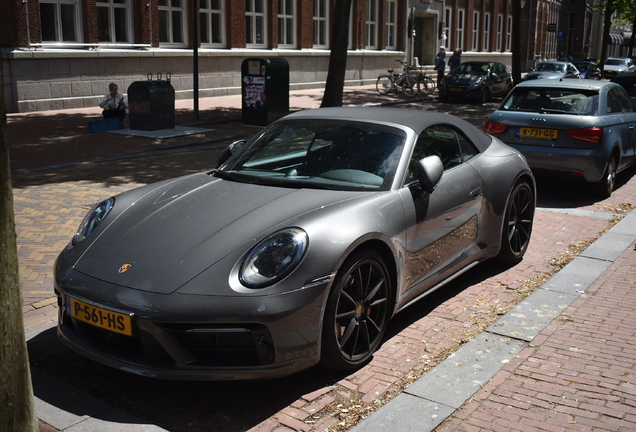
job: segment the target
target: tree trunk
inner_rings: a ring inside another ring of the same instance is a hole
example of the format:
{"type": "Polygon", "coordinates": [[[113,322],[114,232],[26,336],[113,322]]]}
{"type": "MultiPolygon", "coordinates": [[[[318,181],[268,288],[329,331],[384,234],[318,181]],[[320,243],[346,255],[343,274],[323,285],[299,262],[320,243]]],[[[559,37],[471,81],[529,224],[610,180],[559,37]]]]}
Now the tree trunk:
{"type": "Polygon", "coordinates": [[[522,68],[521,55],[521,7],[520,0],[513,0],[512,7],[512,17],[513,21],[512,36],[512,69],[511,74],[512,72],[513,83],[517,83],[521,82],[521,72],[522,68]]]}
{"type": "Polygon", "coordinates": [[[329,65],[327,79],[323,96],[321,107],[333,107],[342,106],[343,90],[346,70],[348,39],[351,6],[352,0],[336,0],[334,7],[334,19],[331,37],[331,47],[329,65]]]}
{"type": "Polygon", "coordinates": [[[34,405],[32,385],[22,315],[22,302],[18,271],[18,263],[16,239],[8,147],[6,136],[6,107],[4,102],[2,66],[0,62],[0,312],[0,431],[21,432],[36,432],[39,427],[34,405]]]}
{"type": "Polygon", "coordinates": [[[600,64],[602,69],[606,59],[608,57],[607,52],[607,48],[609,45],[610,39],[611,19],[614,9],[613,4],[613,0],[607,0],[605,6],[604,19],[604,23],[602,39],[602,46],[600,64]]]}

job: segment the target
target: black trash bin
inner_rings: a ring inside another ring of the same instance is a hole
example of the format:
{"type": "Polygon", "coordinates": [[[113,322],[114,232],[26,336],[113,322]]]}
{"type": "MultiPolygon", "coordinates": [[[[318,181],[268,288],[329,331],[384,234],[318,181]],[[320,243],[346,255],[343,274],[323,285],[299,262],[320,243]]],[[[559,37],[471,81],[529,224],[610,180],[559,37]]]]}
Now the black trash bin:
{"type": "Polygon", "coordinates": [[[249,58],[242,61],[242,119],[244,124],[251,125],[265,126],[289,113],[289,64],[285,59],[277,58],[249,58]]]}
{"type": "Polygon", "coordinates": [[[170,75],[167,73],[167,80],[162,80],[160,73],[157,80],[152,80],[152,75],[148,73],[148,80],[134,82],[128,87],[129,119],[130,129],[149,131],[165,129],[174,129],[175,125],[175,92],[173,87],[170,82],[170,75]]]}

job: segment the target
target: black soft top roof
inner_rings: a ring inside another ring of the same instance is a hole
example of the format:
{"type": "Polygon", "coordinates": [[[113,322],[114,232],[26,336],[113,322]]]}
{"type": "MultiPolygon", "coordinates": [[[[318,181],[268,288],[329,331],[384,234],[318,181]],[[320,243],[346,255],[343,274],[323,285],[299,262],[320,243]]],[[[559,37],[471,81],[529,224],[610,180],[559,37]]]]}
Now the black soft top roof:
{"type": "Polygon", "coordinates": [[[284,119],[316,118],[321,119],[331,118],[341,120],[392,123],[410,128],[418,135],[427,127],[437,124],[448,124],[458,128],[476,145],[480,152],[485,151],[492,142],[492,138],[464,120],[448,114],[431,111],[410,109],[378,107],[339,107],[335,108],[321,108],[301,111],[288,115],[284,119]]]}

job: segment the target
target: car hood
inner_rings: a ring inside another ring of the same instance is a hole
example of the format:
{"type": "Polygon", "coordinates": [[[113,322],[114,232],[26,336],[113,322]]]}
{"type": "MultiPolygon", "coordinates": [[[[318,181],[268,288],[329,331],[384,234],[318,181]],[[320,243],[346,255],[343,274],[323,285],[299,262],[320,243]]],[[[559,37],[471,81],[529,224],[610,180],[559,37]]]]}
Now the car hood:
{"type": "Polygon", "coordinates": [[[445,84],[448,85],[467,86],[474,81],[478,81],[480,77],[478,75],[464,74],[452,74],[445,77],[444,76],[445,84]]]}
{"type": "Polygon", "coordinates": [[[535,72],[531,72],[526,75],[523,79],[523,80],[544,79],[557,79],[563,77],[563,73],[546,72],[542,72],[536,71],[535,72]]]}
{"type": "Polygon", "coordinates": [[[239,249],[243,253],[267,235],[286,226],[301,215],[359,196],[364,193],[306,189],[296,189],[255,185],[223,180],[202,173],[159,186],[139,198],[118,214],[85,251],[74,267],[77,271],[98,279],[122,286],[164,294],[173,292],[207,268],[239,249]],[[131,267],[122,273],[122,266],[131,267]]]}

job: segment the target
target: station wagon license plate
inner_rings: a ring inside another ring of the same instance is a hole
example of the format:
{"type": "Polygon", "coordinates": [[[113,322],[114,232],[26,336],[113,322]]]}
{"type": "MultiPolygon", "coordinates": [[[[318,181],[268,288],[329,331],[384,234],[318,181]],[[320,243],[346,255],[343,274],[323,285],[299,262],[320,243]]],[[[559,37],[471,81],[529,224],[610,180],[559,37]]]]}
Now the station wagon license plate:
{"type": "Polygon", "coordinates": [[[454,92],[463,92],[463,90],[464,89],[455,87],[451,87],[450,86],[449,91],[454,92]]]}
{"type": "Polygon", "coordinates": [[[517,133],[515,134],[519,137],[529,138],[548,139],[558,139],[558,130],[534,128],[521,127],[517,129],[517,133]]]}
{"type": "Polygon", "coordinates": [[[71,317],[100,328],[128,336],[132,336],[132,321],[131,314],[126,314],[95,306],[81,301],[67,295],[67,311],[71,317]]]}

